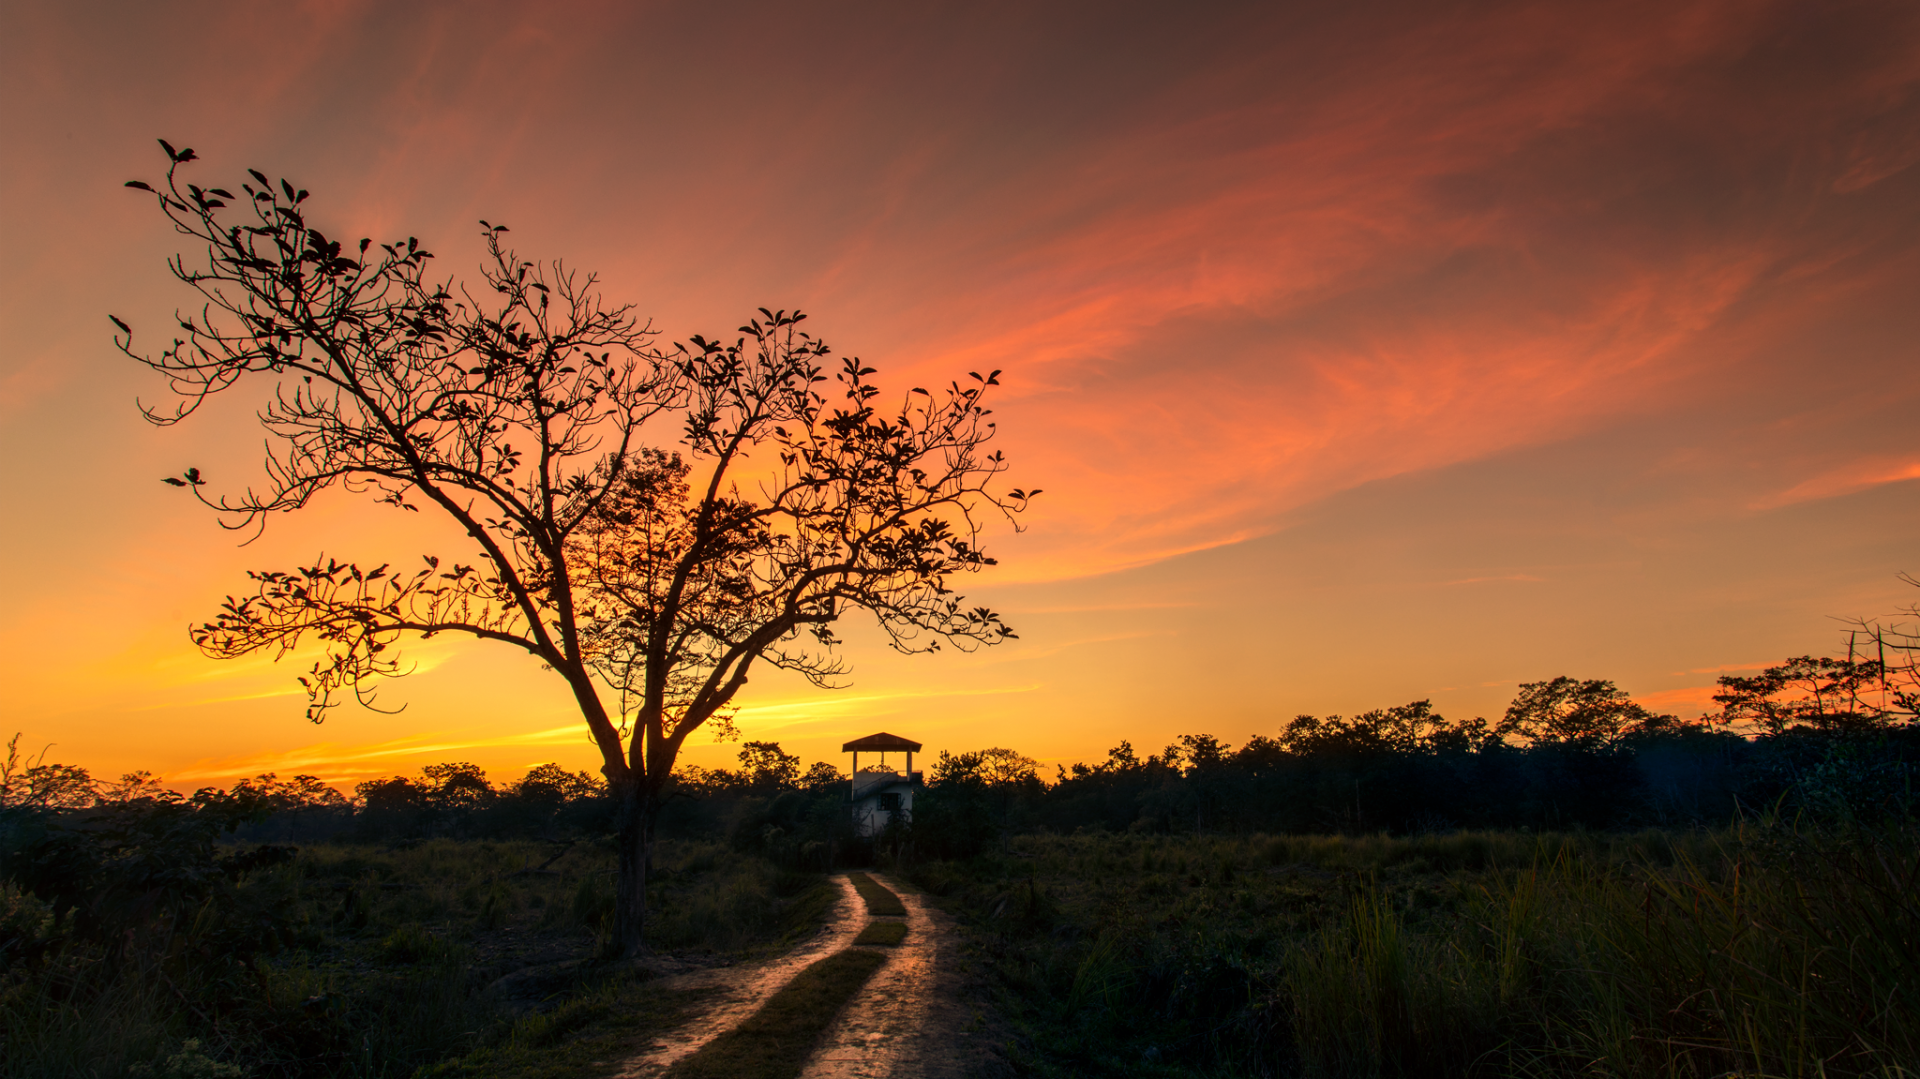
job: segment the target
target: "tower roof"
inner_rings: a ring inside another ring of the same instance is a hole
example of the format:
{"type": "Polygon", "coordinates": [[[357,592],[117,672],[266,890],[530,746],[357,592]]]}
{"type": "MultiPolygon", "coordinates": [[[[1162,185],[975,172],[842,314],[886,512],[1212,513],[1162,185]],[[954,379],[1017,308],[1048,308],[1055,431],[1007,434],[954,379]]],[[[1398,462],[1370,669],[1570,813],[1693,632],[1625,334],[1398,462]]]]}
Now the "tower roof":
{"type": "Polygon", "coordinates": [[[863,737],[849,742],[843,745],[842,752],[877,751],[920,751],[922,747],[921,743],[883,732],[863,737]]]}

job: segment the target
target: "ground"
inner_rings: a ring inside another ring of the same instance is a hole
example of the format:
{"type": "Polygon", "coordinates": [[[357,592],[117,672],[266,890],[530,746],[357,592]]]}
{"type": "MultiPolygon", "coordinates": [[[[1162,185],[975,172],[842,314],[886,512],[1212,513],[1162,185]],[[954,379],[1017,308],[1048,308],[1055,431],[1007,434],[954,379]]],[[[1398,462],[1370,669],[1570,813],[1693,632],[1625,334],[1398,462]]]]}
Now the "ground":
{"type": "Polygon", "coordinates": [[[906,915],[871,917],[848,876],[836,878],[840,893],[819,934],[786,955],[762,962],[672,974],[656,983],[661,992],[712,991],[703,1015],[659,1036],[649,1050],[629,1061],[617,1074],[623,1079],[668,1075],[681,1063],[743,1024],[807,968],[849,948],[872,923],[901,923],[906,930],[899,944],[872,948],[885,960],[825,1029],[800,1074],[807,1079],[953,1079],[998,1073],[1002,1068],[982,1012],[970,1005],[957,932],[950,917],[898,880],[875,874],[879,883],[901,898],[906,915]]]}

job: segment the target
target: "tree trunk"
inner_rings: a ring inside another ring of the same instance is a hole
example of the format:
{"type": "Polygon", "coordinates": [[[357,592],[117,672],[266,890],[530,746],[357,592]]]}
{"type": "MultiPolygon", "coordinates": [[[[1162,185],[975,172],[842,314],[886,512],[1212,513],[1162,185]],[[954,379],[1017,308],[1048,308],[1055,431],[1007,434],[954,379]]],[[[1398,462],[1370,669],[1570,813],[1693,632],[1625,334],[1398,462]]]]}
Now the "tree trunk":
{"type": "Polygon", "coordinates": [[[620,784],[616,792],[616,806],[619,840],[617,879],[611,948],[616,957],[630,959],[645,955],[646,884],[651,862],[651,846],[653,838],[653,802],[638,780],[620,784]]]}

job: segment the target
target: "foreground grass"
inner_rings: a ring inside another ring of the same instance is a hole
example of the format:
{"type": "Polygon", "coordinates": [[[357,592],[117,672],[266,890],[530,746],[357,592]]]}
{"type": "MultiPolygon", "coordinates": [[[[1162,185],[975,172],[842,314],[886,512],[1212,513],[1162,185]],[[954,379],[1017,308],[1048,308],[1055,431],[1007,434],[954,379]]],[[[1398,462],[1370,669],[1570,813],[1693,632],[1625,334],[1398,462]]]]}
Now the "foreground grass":
{"type": "Polygon", "coordinates": [[[1420,837],[1025,837],[1012,841],[1012,858],[963,867],[921,866],[913,877],[963,913],[1023,1035],[1021,1065],[1036,1075],[1184,1075],[1895,1076],[1920,1054],[1920,836],[1908,826],[1826,833],[1760,826],[1726,832],[1614,836],[1499,833],[1420,837]]]}
{"type": "MultiPolygon", "coordinates": [[[[583,1061],[676,1023],[697,1000],[663,997],[596,961],[612,909],[613,849],[601,843],[436,840],[394,847],[326,845],[305,848],[291,864],[255,873],[244,882],[245,908],[259,917],[244,924],[199,918],[123,943],[89,944],[57,938],[50,910],[31,898],[0,890],[0,1078],[121,1076],[140,1066],[165,1075],[190,1038],[197,1042],[191,1057],[262,1079],[404,1077],[441,1064],[491,1075],[477,1060],[494,1061],[498,1074],[514,1074],[532,1045],[583,1061]],[[268,945],[251,964],[230,960],[227,942],[248,934],[268,945]]],[[[650,889],[649,943],[659,951],[751,956],[810,933],[836,894],[820,875],[792,873],[713,843],[662,843],[650,889]]]]}
{"type": "Polygon", "coordinates": [[[864,901],[869,914],[879,916],[904,916],[907,912],[904,906],[896,895],[874,880],[866,873],[854,872],[848,874],[849,880],[864,901]]]}
{"type": "Polygon", "coordinates": [[[417,1079],[452,1079],[457,1076],[508,1079],[566,1079],[613,1075],[626,1061],[645,1052],[660,1035],[671,1031],[698,1015],[717,989],[664,991],[630,979],[619,979],[568,1000],[550,1012],[534,1014],[517,1022],[499,1043],[416,1072],[417,1079]]]}
{"type": "Polygon", "coordinates": [[[906,937],[907,927],[904,922],[872,922],[854,939],[853,945],[897,946],[902,943],[906,937]]]}
{"type": "Polygon", "coordinates": [[[675,1065],[666,1074],[673,1079],[791,1079],[801,1073],[820,1038],[847,1003],[886,960],[883,954],[851,947],[806,967],[741,1025],[721,1035],[675,1065]]]}

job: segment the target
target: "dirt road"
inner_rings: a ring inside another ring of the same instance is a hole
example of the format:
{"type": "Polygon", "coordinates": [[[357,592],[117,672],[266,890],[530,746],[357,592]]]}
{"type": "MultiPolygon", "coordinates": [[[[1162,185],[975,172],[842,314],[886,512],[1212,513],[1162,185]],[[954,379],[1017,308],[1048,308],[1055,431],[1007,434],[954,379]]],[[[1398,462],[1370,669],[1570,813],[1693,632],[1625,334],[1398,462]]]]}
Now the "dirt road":
{"type": "Polygon", "coordinates": [[[788,953],[767,961],[699,970],[660,979],[655,983],[664,991],[716,987],[722,992],[700,1016],[663,1036],[650,1051],[632,1060],[616,1074],[616,1079],[642,1079],[662,1074],[672,1064],[738,1024],[805,967],[848,946],[867,921],[864,907],[844,877],[840,878],[841,893],[818,935],[788,953]]]}
{"type": "Polygon", "coordinates": [[[957,951],[957,938],[949,916],[927,904],[923,896],[878,873],[869,874],[899,897],[907,909],[908,932],[903,943],[893,948],[887,964],[874,975],[825,1035],[802,1079],[952,1079],[987,1074],[994,1057],[990,1043],[970,1028],[978,1026],[963,997],[957,951]]]}
{"type": "Polygon", "coordinates": [[[846,877],[837,878],[841,893],[820,935],[785,956],[762,963],[698,971],[661,980],[663,989],[719,987],[723,995],[701,1017],[666,1036],[619,1072],[619,1079],[658,1076],[672,1064],[741,1022],[806,966],[844,948],[871,921],[906,921],[908,934],[899,946],[875,949],[887,954],[887,961],[828,1028],[801,1079],[948,1079],[999,1074],[998,1057],[973,1009],[965,1002],[954,927],[947,914],[929,906],[922,895],[881,874],[870,874],[900,898],[908,913],[902,918],[871,918],[846,877]]]}

